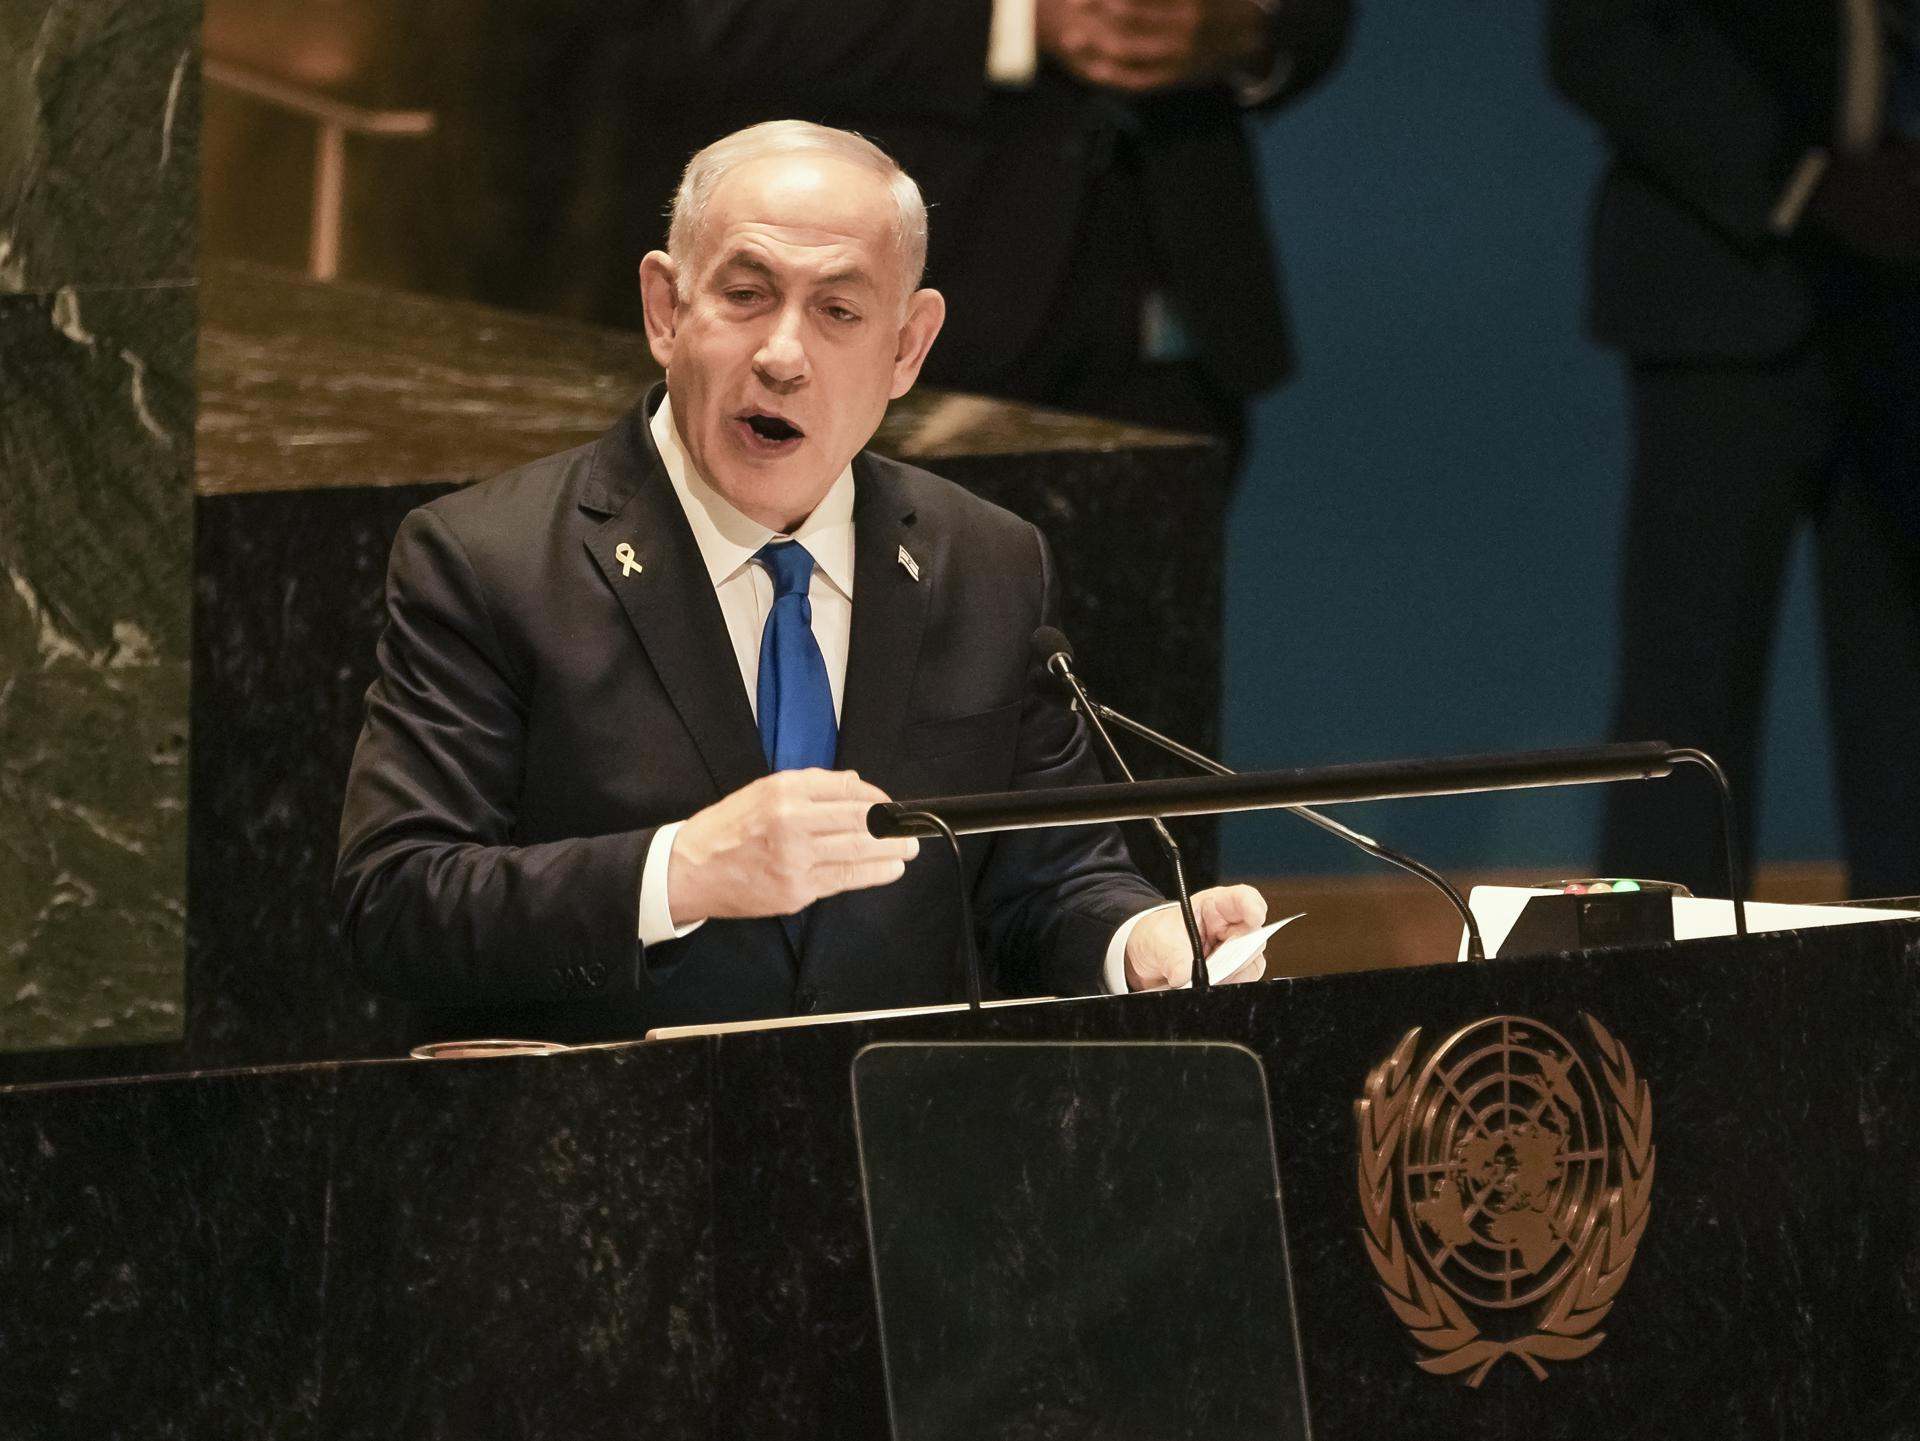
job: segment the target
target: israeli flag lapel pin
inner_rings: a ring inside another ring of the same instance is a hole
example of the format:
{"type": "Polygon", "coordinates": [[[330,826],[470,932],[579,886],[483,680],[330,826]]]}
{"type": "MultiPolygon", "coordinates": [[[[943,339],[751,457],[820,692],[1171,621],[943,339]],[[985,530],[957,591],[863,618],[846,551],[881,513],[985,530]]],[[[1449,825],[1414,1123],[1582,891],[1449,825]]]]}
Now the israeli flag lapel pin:
{"type": "Polygon", "coordinates": [[[920,580],[920,571],[917,561],[907,550],[903,544],[898,548],[897,557],[898,561],[901,566],[916,583],[920,580]]]}

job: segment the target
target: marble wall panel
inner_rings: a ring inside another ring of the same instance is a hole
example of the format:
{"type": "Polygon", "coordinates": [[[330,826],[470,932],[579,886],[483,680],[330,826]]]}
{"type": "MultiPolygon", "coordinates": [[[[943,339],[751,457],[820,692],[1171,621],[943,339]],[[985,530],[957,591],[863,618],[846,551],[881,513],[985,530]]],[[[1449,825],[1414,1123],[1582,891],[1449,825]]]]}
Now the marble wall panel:
{"type": "Polygon", "coordinates": [[[0,291],[52,293],[64,287],[132,286],[190,278],[194,272],[199,170],[198,0],[10,0],[0,11],[0,291]]]}
{"type": "Polygon", "coordinates": [[[0,296],[0,618],[0,1049],[153,1041],[180,1034],[182,1018],[191,502],[193,289],[179,286],[0,296]]]}
{"type": "Polygon", "coordinates": [[[0,1052],[177,1040],[183,1025],[186,773],[196,290],[193,278],[199,135],[198,0],[24,0],[0,8],[0,582],[0,1052]]]}

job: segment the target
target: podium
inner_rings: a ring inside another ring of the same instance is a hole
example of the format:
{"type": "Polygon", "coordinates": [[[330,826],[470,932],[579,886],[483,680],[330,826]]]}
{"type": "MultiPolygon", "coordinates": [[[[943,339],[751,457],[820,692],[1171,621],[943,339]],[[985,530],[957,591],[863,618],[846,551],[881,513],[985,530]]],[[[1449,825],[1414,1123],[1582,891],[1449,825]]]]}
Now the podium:
{"type": "MultiPolygon", "coordinates": [[[[1,1091],[0,1392],[8,1436],[888,1438],[894,1263],[924,1264],[912,1190],[875,1199],[871,1100],[904,1094],[899,1061],[946,1046],[1168,1042],[1257,1060],[1271,1124],[1309,1433],[1316,1438],[1443,1437],[1912,1437],[1920,1410],[1920,920],[1310,979],[1229,988],[884,1018],[504,1059],[316,1064],[1,1091]]],[[[1150,1390],[1241,1384],[1279,1358],[1222,1355],[1220,1372],[1157,1374],[1153,1334],[1131,1356],[1150,1390]]],[[[1204,1272],[1223,1233],[1177,1211],[1143,1234],[1204,1272]]],[[[1004,1435],[1127,1437],[1038,1413],[1004,1435]]],[[[1252,1261],[1228,1271],[1243,1294],[1284,1298],[1252,1261]]],[[[1205,1297],[1167,1294],[1166,1335],[1205,1297]]],[[[1025,1089],[1010,1084],[994,1102],[1017,1120],[1025,1089]]],[[[949,1409],[959,1435],[978,1396],[961,1393],[949,1409]]],[[[1073,1365],[1072,1336],[1055,1339],[1049,1364],[1073,1365]]],[[[1007,1375],[1035,1362],[1028,1346],[1004,1354],[1007,1375]]],[[[1199,1117],[1211,1085],[1182,1093],[1199,1117]]]]}

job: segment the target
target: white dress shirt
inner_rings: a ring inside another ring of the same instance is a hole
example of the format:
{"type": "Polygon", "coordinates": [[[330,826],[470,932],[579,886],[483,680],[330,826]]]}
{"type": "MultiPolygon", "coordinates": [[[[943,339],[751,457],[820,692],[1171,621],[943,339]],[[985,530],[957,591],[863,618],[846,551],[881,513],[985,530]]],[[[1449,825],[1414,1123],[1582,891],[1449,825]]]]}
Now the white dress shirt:
{"type": "MultiPolygon", "coordinates": [[[[670,400],[664,397],[649,426],[667,475],[691,528],[724,617],[745,693],[757,719],[757,688],[761,635],[773,602],[773,582],[765,567],[752,561],[757,552],[780,533],[742,514],[707,483],[691,462],[673,420],[670,400]]],[[[788,538],[805,545],[815,561],[808,593],[815,637],[825,663],[836,719],[841,716],[851,628],[854,568],[853,479],[850,465],[837,477],[821,502],[788,538]]],[[[673,844],[683,822],[672,822],[657,829],[642,868],[637,936],[648,946],[688,935],[704,921],[674,926],[668,898],[668,872],[673,844]]],[[[1102,982],[1110,994],[1125,994],[1124,946],[1135,924],[1155,907],[1123,922],[1108,945],[1102,982]]]]}

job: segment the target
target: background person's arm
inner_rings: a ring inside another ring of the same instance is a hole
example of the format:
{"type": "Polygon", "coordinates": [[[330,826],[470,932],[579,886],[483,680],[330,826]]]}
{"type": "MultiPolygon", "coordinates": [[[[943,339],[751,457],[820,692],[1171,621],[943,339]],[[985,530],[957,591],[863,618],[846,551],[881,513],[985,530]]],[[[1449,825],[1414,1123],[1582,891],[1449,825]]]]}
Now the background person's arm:
{"type": "Polygon", "coordinates": [[[1552,0],[1548,8],[1548,48],[1552,79],[1562,93],[1601,127],[1617,155],[1729,238],[1749,248],[1759,247],[1778,234],[1777,216],[1821,137],[1807,132],[1774,79],[1696,4],[1687,0],[1552,0]]]}

